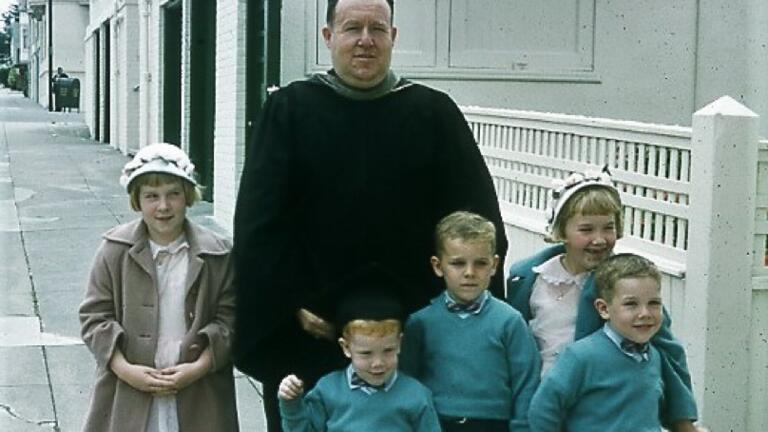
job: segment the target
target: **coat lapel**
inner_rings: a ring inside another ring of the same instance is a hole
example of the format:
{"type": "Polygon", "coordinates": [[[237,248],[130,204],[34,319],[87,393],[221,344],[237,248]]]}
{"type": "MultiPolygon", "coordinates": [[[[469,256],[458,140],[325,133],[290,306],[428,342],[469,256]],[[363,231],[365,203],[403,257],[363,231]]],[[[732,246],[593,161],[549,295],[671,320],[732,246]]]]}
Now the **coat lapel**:
{"type": "Polygon", "coordinates": [[[223,255],[228,253],[229,249],[220,243],[214,236],[209,233],[199,229],[195,225],[185,222],[185,234],[189,247],[189,262],[185,287],[186,294],[189,295],[194,285],[198,279],[204,265],[203,255],[223,255]]]}
{"type": "Polygon", "coordinates": [[[189,295],[191,289],[198,277],[202,269],[204,260],[190,249],[189,254],[190,254],[188,268],[187,277],[185,285],[185,291],[186,295],[189,295]]]}
{"type": "Polygon", "coordinates": [[[106,237],[114,241],[119,241],[130,245],[129,255],[145,273],[149,275],[152,280],[156,281],[156,274],[155,267],[148,241],[148,232],[144,223],[139,220],[131,224],[120,230],[109,233],[106,237]]]}
{"type": "Polygon", "coordinates": [[[142,270],[148,274],[154,280],[156,279],[155,268],[150,249],[147,242],[143,243],[138,243],[133,245],[129,250],[129,254],[142,270]]]}

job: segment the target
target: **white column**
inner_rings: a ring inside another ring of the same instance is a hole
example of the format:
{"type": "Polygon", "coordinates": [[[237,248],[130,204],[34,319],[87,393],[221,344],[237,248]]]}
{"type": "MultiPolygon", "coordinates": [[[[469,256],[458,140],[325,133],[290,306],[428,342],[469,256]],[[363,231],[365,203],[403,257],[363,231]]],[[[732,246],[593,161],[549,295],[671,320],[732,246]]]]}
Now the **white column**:
{"type": "Polygon", "coordinates": [[[728,96],[724,96],[695,113],[693,117],[690,212],[686,283],[686,302],[690,313],[686,314],[685,323],[692,337],[689,343],[689,366],[693,379],[702,421],[714,431],[745,431],[749,393],[749,339],[751,316],[753,234],[755,214],[757,138],[758,116],[728,96]]]}

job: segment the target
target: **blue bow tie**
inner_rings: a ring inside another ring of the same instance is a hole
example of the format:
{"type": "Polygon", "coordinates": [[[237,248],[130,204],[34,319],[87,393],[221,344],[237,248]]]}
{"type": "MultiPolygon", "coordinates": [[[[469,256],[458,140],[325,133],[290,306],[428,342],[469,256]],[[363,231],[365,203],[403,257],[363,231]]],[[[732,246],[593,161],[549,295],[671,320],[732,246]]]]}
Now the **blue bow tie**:
{"type": "Polygon", "coordinates": [[[377,390],[384,390],[386,386],[386,382],[378,385],[376,385],[369,383],[363,379],[355,372],[351,376],[351,385],[354,387],[360,387],[377,390]]]}
{"type": "Polygon", "coordinates": [[[625,351],[629,353],[639,354],[644,355],[648,353],[649,349],[649,343],[639,343],[626,339],[621,342],[621,348],[625,351]]]}
{"type": "Polygon", "coordinates": [[[483,302],[474,302],[470,304],[464,304],[452,302],[447,304],[447,307],[450,312],[458,313],[460,312],[467,313],[471,313],[475,312],[479,310],[483,302]]]}

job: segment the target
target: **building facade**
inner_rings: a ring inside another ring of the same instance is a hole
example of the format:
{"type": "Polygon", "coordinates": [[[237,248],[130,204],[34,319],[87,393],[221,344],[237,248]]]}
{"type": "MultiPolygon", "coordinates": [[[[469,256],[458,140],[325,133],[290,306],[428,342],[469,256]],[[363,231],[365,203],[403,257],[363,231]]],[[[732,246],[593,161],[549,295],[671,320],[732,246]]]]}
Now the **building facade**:
{"type": "Polygon", "coordinates": [[[135,0],[91,0],[90,5],[90,16],[84,39],[85,66],[88,72],[85,82],[85,91],[86,121],[95,139],[110,143],[126,154],[139,149],[140,93],[145,85],[141,78],[139,53],[140,51],[139,2],[135,0]]]}
{"type": "Polygon", "coordinates": [[[27,64],[29,61],[29,45],[30,43],[29,30],[30,15],[27,8],[27,0],[20,0],[18,4],[18,9],[19,13],[17,18],[12,24],[11,30],[10,57],[9,61],[11,65],[20,64],[27,64]]]}
{"type": "Polygon", "coordinates": [[[213,201],[215,218],[223,227],[231,227],[235,196],[251,119],[255,117],[270,84],[279,83],[279,56],[271,52],[280,50],[279,33],[267,33],[267,26],[280,28],[280,2],[233,0],[207,1],[175,0],[92,0],[90,21],[84,38],[87,76],[85,82],[86,121],[94,138],[110,144],[127,155],[149,143],[161,141],[178,145],[188,152],[197,168],[206,200],[213,201]]]}
{"type": "MultiPolygon", "coordinates": [[[[47,11],[48,4],[47,0],[27,0],[26,14],[29,20],[29,97],[44,106],[49,106],[49,84],[58,67],[62,67],[70,78],[77,78],[81,84],[81,91],[85,75],[83,45],[83,38],[89,15],[89,2],[85,0],[52,0],[52,14],[47,11]],[[52,20],[52,36],[49,32],[49,24],[52,20]]],[[[80,110],[84,108],[82,94],[80,100],[80,110]]]]}
{"type": "MultiPolygon", "coordinates": [[[[395,23],[400,29],[393,59],[395,69],[404,75],[446,90],[461,104],[575,114],[667,124],[690,125],[692,113],[723,95],[729,95],[760,114],[768,114],[768,28],[764,24],[768,19],[768,3],[760,0],[683,0],[671,2],[578,0],[530,2],[522,0],[447,1],[412,0],[395,2],[395,23]]],[[[324,18],[325,0],[302,0],[283,4],[283,24],[292,31],[283,35],[283,76],[288,79],[327,68],[330,62],[318,31],[324,18]]],[[[761,133],[768,136],[768,122],[763,115],[761,133]]]]}
{"type": "MultiPolygon", "coordinates": [[[[663,124],[690,125],[692,113],[721,95],[729,95],[761,115],[760,134],[768,136],[768,28],[760,24],[768,21],[768,3],[758,0],[714,1],[684,0],[659,4],[650,0],[635,2],[572,0],[568,2],[527,2],[520,0],[485,0],[482,5],[468,0],[396,2],[394,21],[399,28],[393,67],[401,75],[447,91],[459,104],[574,114],[663,124]]],[[[94,137],[129,153],[150,142],[163,141],[177,144],[189,152],[200,172],[207,199],[213,202],[216,220],[230,228],[240,172],[250,129],[269,86],[284,84],[330,68],[330,61],[319,31],[324,21],[325,0],[267,1],[226,0],[212,1],[174,0],[91,0],[91,15],[85,40],[87,78],[84,92],[87,120],[94,137]]]]}

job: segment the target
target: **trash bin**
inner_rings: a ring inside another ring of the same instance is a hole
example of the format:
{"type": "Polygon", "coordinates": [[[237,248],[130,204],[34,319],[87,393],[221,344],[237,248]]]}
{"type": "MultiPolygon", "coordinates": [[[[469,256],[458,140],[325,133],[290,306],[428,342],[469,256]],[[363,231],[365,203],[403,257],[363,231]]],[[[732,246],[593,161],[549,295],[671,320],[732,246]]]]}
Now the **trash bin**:
{"type": "Polygon", "coordinates": [[[57,78],[54,83],[54,90],[56,111],[61,111],[66,108],[76,108],[79,113],[80,85],[79,79],[75,78],[57,78]]]}

